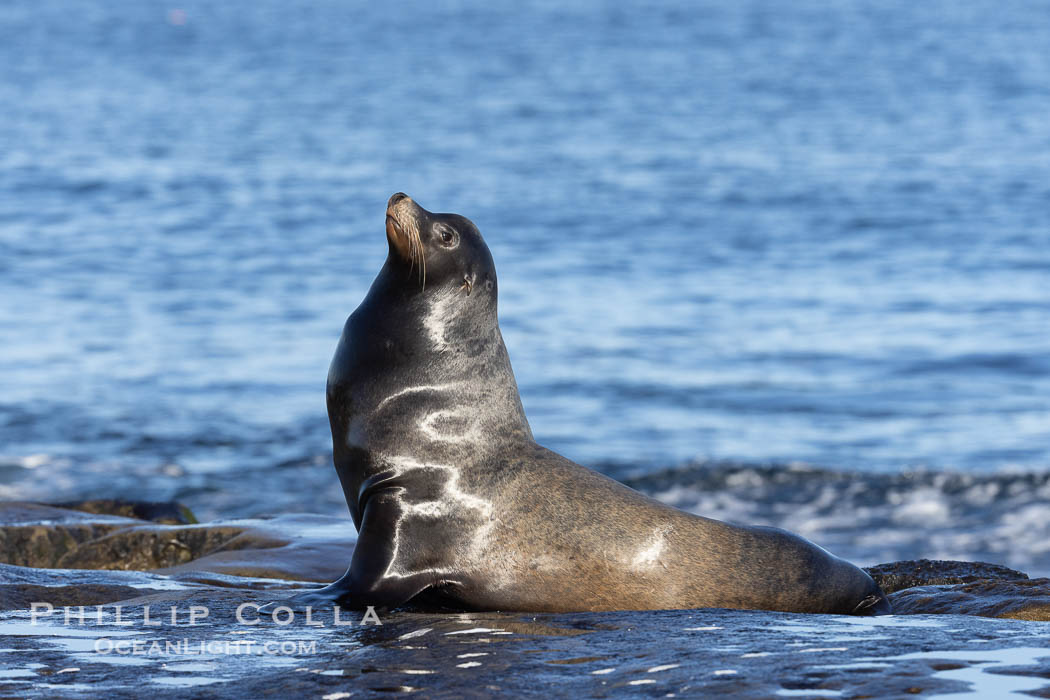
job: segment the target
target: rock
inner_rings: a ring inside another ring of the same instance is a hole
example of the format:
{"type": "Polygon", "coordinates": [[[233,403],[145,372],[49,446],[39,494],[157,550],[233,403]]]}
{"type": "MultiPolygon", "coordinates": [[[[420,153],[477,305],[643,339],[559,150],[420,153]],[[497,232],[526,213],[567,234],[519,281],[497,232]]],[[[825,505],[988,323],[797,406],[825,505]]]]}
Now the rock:
{"type": "Polygon", "coordinates": [[[200,525],[161,525],[121,516],[87,513],[38,504],[13,502],[0,504],[0,562],[25,567],[93,569],[192,571],[300,581],[330,582],[345,571],[357,539],[351,521],[312,515],[284,515],[279,517],[221,521],[200,525]]]}
{"type": "Polygon", "coordinates": [[[906,588],[923,586],[968,583],[981,580],[999,580],[1008,581],[1029,579],[1026,574],[998,565],[981,562],[972,562],[923,559],[882,564],[865,569],[887,595],[906,588]]]}
{"type": "MultiPolygon", "coordinates": [[[[128,586],[85,583],[74,586],[53,586],[26,584],[14,584],[6,583],[0,584],[0,610],[29,609],[34,602],[46,602],[57,607],[74,606],[94,606],[140,597],[144,591],[128,586]]],[[[0,567],[0,573],[7,573],[4,569],[0,567]]]]}
{"type": "Polygon", "coordinates": [[[190,509],[181,503],[173,502],[159,502],[112,500],[86,500],[82,501],[51,504],[55,507],[95,514],[115,515],[163,524],[178,525],[199,523],[190,509]]]}
{"type": "Polygon", "coordinates": [[[1006,580],[986,579],[963,584],[935,586],[921,586],[902,590],[888,596],[896,614],[954,614],[1039,621],[1050,621],[1050,579],[1045,578],[1026,580],[1006,580]]]}
{"type": "Polygon", "coordinates": [[[292,589],[338,577],[349,560],[356,540],[349,520],[302,515],[168,526],[112,513],[91,513],[36,504],[0,503],[0,555],[29,566],[0,565],[0,647],[3,651],[0,694],[28,698],[119,697],[310,697],[332,699],[412,693],[443,697],[471,695],[638,697],[724,695],[734,697],[900,697],[1002,687],[1037,696],[1050,696],[1050,624],[979,616],[1034,618],[1049,608],[1050,582],[989,565],[954,562],[900,562],[871,569],[890,586],[983,574],[985,578],[967,583],[899,589],[889,597],[900,613],[938,612],[942,614],[869,618],[719,610],[658,611],[566,614],[437,613],[378,610],[380,625],[362,625],[362,613],[342,610],[338,627],[332,610],[317,610],[309,625],[302,612],[287,620],[255,615],[257,605],[286,598],[292,589]]]}
{"type": "Polygon", "coordinates": [[[37,504],[13,502],[0,504],[0,555],[5,563],[27,566],[53,567],[58,565],[63,558],[75,552],[81,543],[93,541],[120,529],[137,525],[139,521],[116,516],[93,515],[37,504]]]}
{"type": "MultiPolygon", "coordinates": [[[[304,514],[292,514],[273,517],[220,522],[224,526],[239,530],[235,537],[216,549],[203,552],[201,556],[186,563],[161,570],[168,573],[211,572],[233,576],[327,583],[336,580],[345,572],[353,553],[356,542],[356,533],[351,520],[304,514]]],[[[215,528],[215,524],[190,527],[215,528]]]]}
{"type": "Polygon", "coordinates": [[[282,596],[288,594],[290,589],[310,585],[298,582],[265,578],[261,579],[240,577],[211,572],[189,570],[171,573],[105,570],[41,569],[0,564],[0,610],[28,609],[32,602],[50,603],[55,606],[93,606],[130,600],[160,593],[173,598],[205,590],[224,591],[229,589],[251,591],[281,591],[282,596]]]}
{"type": "MultiPolygon", "coordinates": [[[[220,584],[214,575],[292,582],[297,581],[328,582],[340,577],[350,559],[356,538],[350,521],[308,514],[224,521],[202,524],[165,525],[117,514],[92,511],[150,514],[150,506],[112,501],[87,501],[80,503],[88,512],[32,503],[0,503],[0,562],[26,567],[152,571],[178,577],[192,573],[199,582],[220,584]]],[[[897,613],[955,613],[988,616],[1009,616],[1045,620],[1045,591],[1039,584],[1027,585],[1027,575],[991,563],[919,560],[877,565],[867,570],[889,595],[897,613]],[[930,588],[948,584],[966,584],[955,588],[930,588]]],[[[8,591],[8,599],[17,600],[31,593],[8,591]]],[[[93,588],[93,601],[102,601],[108,594],[93,588]]],[[[127,593],[114,588],[114,596],[127,593]]]]}
{"type": "MultiPolygon", "coordinates": [[[[904,697],[1003,687],[1037,694],[1050,691],[1050,627],[1044,623],[959,616],[861,618],[748,611],[710,610],[551,614],[377,612],[381,625],[364,624],[361,613],[342,614],[340,627],[329,610],[314,615],[311,627],[300,613],[282,625],[248,607],[237,620],[238,605],[265,603],[280,591],[186,585],[174,590],[154,590],[116,606],[107,604],[99,618],[91,608],[81,621],[75,609],[67,622],[63,609],[38,610],[36,620],[26,611],[0,613],[0,648],[6,649],[0,692],[24,698],[111,697],[306,697],[336,699],[417,693],[423,696],[607,697],[724,696],[737,698],[802,697],[904,697]],[[145,626],[145,605],[155,626],[145,626]]],[[[22,576],[38,576],[42,588],[62,578],[44,570],[23,570],[22,576]]],[[[134,572],[92,572],[125,583],[134,572]]]]}

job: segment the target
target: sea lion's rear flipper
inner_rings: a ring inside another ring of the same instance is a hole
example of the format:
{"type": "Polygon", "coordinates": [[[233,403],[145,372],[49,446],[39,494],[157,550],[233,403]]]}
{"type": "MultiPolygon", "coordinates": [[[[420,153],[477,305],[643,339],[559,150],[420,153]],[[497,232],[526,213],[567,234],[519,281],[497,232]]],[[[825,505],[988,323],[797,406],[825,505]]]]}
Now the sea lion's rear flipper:
{"type": "Polygon", "coordinates": [[[892,609],[886,597],[881,592],[870,595],[861,600],[853,610],[851,614],[864,616],[892,614],[892,609]]]}

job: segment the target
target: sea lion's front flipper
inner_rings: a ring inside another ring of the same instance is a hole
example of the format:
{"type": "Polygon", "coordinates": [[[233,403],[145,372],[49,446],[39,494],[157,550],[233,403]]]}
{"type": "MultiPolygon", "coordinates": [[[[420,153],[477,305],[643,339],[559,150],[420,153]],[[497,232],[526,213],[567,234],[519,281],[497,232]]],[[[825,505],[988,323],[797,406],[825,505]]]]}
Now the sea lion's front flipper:
{"type": "Polygon", "coordinates": [[[269,604],[260,610],[264,613],[282,605],[295,609],[330,607],[336,605],[345,610],[363,610],[370,606],[392,608],[405,604],[435,582],[435,573],[412,560],[418,553],[411,547],[403,547],[401,530],[404,526],[403,505],[393,489],[376,493],[369,497],[363,509],[362,524],[349,569],[339,580],[322,588],[302,592],[286,600],[269,604]]]}

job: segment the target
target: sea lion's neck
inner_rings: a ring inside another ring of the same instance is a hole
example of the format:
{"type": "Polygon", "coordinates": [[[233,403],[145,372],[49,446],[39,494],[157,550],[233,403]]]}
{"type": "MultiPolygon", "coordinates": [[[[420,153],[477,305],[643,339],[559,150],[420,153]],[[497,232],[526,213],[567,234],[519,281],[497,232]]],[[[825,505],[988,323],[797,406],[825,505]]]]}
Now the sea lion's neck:
{"type": "Polygon", "coordinates": [[[388,263],[376,280],[365,299],[348,320],[330,369],[328,381],[328,405],[337,457],[341,449],[366,451],[372,459],[411,457],[435,461],[482,459],[492,445],[533,440],[498,324],[495,300],[472,295],[454,286],[433,286],[423,291],[407,283],[422,284],[388,263]]]}

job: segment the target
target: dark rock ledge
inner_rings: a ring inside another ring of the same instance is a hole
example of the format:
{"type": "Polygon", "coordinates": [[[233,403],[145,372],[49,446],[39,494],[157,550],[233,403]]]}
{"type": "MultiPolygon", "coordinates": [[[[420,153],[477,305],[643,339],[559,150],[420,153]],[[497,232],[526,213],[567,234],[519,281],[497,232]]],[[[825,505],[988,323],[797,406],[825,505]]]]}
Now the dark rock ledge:
{"type": "MultiPolygon", "coordinates": [[[[869,570],[888,593],[898,615],[870,618],[718,610],[594,613],[563,615],[378,611],[382,625],[361,624],[361,613],[343,611],[337,627],[331,611],[320,611],[308,626],[301,614],[284,626],[263,615],[253,626],[237,620],[238,605],[279,600],[295,588],[338,577],[348,561],[355,541],[350,521],[307,515],[194,524],[188,511],[176,504],[145,507],[96,501],[73,509],[26,503],[0,503],[0,592],[0,697],[308,697],[329,700],[417,693],[427,697],[488,696],[574,696],[901,697],[960,692],[991,698],[1011,691],[1050,698],[1050,582],[991,564],[919,561],[880,565],[869,570]]],[[[254,606],[241,615],[249,622],[256,619],[254,606]]]]}

